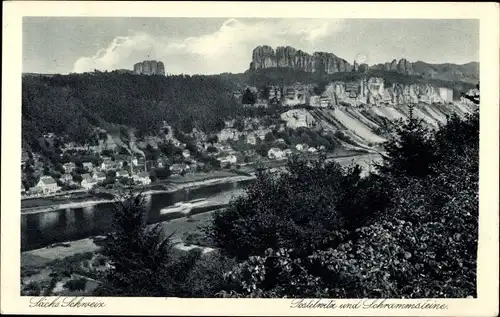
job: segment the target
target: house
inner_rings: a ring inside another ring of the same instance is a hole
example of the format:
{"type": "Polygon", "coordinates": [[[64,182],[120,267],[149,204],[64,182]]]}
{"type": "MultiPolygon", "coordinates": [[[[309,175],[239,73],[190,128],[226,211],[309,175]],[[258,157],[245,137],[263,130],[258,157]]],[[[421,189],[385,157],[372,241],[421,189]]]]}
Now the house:
{"type": "Polygon", "coordinates": [[[86,173],[81,175],[82,176],[82,180],[80,184],[84,189],[88,190],[95,186],[97,183],[97,181],[93,178],[92,178],[90,174],[86,173]]]}
{"type": "Polygon", "coordinates": [[[307,150],[308,146],[305,144],[297,144],[296,146],[296,150],[300,151],[304,151],[307,150]]]}
{"type": "Polygon", "coordinates": [[[24,195],[26,191],[24,186],[23,185],[22,183],[21,186],[21,195],[24,195]]]}
{"type": "Polygon", "coordinates": [[[173,174],[179,174],[185,171],[189,170],[189,166],[186,164],[172,164],[174,165],[170,166],[170,170],[172,173],[173,174]]]}
{"type": "Polygon", "coordinates": [[[257,139],[255,135],[253,134],[248,134],[246,138],[246,143],[253,145],[256,145],[257,139]]]}
{"type": "Polygon", "coordinates": [[[83,168],[88,171],[92,171],[93,169],[93,164],[90,162],[84,162],[83,164],[83,168]]]}
{"type": "Polygon", "coordinates": [[[133,176],[133,178],[134,182],[139,183],[143,185],[147,185],[151,183],[151,181],[149,173],[145,172],[141,172],[133,176]]]}
{"type": "Polygon", "coordinates": [[[129,177],[129,172],[125,170],[120,170],[116,171],[116,177],[118,178],[122,178],[129,177]]]}
{"type": "Polygon", "coordinates": [[[182,156],[187,159],[188,158],[191,156],[190,150],[188,149],[184,149],[182,152],[182,156]]]}
{"type": "Polygon", "coordinates": [[[285,157],[284,152],[278,148],[271,148],[268,152],[268,158],[273,159],[280,159],[285,157]]]}
{"type": "Polygon", "coordinates": [[[106,174],[103,172],[97,172],[93,174],[93,178],[97,181],[95,182],[100,182],[105,180],[106,178],[106,174]]]}
{"type": "Polygon", "coordinates": [[[60,181],[66,184],[72,184],[73,182],[73,177],[69,174],[65,174],[61,176],[60,181]]]}
{"type": "Polygon", "coordinates": [[[216,159],[222,164],[235,164],[237,161],[237,157],[234,155],[228,155],[226,156],[222,156],[216,159]]]}
{"type": "Polygon", "coordinates": [[[137,158],[135,157],[133,158],[132,158],[131,162],[133,166],[138,166],[138,162],[139,163],[137,158]]]}
{"type": "Polygon", "coordinates": [[[330,99],[326,96],[321,96],[319,99],[319,106],[325,108],[325,107],[329,107],[330,105],[330,99]]]}
{"type": "Polygon", "coordinates": [[[314,147],[310,147],[309,149],[308,147],[308,152],[313,153],[317,152],[317,149],[314,147]]]}
{"type": "Polygon", "coordinates": [[[287,157],[291,156],[293,152],[292,151],[291,149],[287,149],[283,150],[284,155],[287,157]]]}
{"type": "Polygon", "coordinates": [[[72,162],[68,163],[65,163],[63,166],[63,167],[65,171],[65,173],[71,173],[76,167],[76,165],[72,162]]]}
{"type": "Polygon", "coordinates": [[[39,181],[36,185],[35,187],[35,191],[38,191],[44,194],[51,194],[56,192],[60,190],[60,188],[57,184],[55,180],[50,176],[42,176],[39,181]]]}
{"type": "Polygon", "coordinates": [[[101,171],[117,170],[118,169],[122,167],[123,166],[119,163],[121,162],[113,161],[104,161],[101,165],[100,167],[101,171]]]}

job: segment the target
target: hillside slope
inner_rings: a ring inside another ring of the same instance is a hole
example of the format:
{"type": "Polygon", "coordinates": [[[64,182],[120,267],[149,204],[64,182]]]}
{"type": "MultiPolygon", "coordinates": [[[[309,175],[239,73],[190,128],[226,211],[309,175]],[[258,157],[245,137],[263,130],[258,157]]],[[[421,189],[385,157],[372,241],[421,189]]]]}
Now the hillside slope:
{"type": "MultiPolygon", "coordinates": [[[[392,124],[399,119],[407,120],[409,117],[409,106],[366,106],[362,107],[338,106],[333,109],[325,108],[297,109],[293,110],[298,113],[299,109],[303,117],[313,118],[309,121],[318,128],[334,132],[345,148],[352,149],[361,149],[370,150],[377,149],[379,145],[385,141],[390,133],[392,124]]],[[[456,103],[452,105],[443,105],[439,104],[427,105],[423,104],[415,105],[414,112],[415,117],[423,120],[429,128],[434,129],[445,123],[448,117],[454,113],[462,117],[466,114],[473,112],[473,107],[466,105],[456,103]]],[[[287,122],[287,126],[294,127],[300,125],[295,117],[288,115],[282,115],[281,118],[287,122]]]]}

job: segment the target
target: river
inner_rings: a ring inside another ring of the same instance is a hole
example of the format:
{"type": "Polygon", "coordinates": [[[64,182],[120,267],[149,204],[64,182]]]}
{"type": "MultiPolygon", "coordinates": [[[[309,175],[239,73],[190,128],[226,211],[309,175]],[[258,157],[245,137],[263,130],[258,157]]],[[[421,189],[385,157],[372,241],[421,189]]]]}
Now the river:
{"type": "MultiPolygon", "coordinates": [[[[21,251],[26,251],[41,248],[57,242],[71,241],[86,238],[90,236],[102,234],[109,232],[112,222],[113,208],[113,202],[107,201],[97,203],[64,208],[41,212],[27,213],[21,213],[21,251]]],[[[227,204],[230,198],[241,193],[246,185],[250,184],[255,179],[248,179],[232,182],[211,184],[189,189],[183,189],[173,192],[150,192],[145,195],[146,208],[149,212],[148,223],[154,223],[169,220],[169,216],[161,215],[160,210],[179,202],[202,198],[207,198],[207,205],[196,212],[218,209],[227,204]]],[[[344,166],[352,163],[356,163],[363,167],[365,171],[369,170],[370,162],[379,159],[378,155],[371,154],[352,157],[346,157],[334,159],[344,166]]]]}

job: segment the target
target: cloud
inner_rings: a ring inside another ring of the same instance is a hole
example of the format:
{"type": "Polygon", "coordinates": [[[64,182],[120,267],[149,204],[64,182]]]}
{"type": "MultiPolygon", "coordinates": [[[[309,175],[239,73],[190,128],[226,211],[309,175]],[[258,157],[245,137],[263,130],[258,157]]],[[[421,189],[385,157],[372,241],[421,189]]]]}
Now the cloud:
{"type": "Polygon", "coordinates": [[[183,73],[187,74],[202,73],[211,74],[225,72],[242,72],[246,70],[250,62],[253,48],[259,45],[288,45],[311,52],[321,47],[325,40],[341,30],[344,25],[343,20],[293,19],[288,19],[251,21],[243,19],[239,20],[231,18],[225,21],[216,32],[182,39],[159,36],[143,33],[134,33],[130,35],[116,37],[107,47],[100,50],[93,56],[81,57],[74,63],[73,72],[81,72],[97,70],[111,70],[119,68],[131,69],[134,63],[146,59],[156,59],[164,62],[168,73],[183,73]]]}

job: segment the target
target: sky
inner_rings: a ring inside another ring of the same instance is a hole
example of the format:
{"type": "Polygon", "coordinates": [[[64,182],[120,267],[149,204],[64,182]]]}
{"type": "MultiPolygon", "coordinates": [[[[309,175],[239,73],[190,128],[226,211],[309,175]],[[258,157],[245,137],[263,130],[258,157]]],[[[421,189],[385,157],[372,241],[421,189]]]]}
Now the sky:
{"type": "Polygon", "coordinates": [[[462,64],[479,60],[479,20],[363,19],[297,19],[251,18],[111,18],[89,17],[23,17],[23,72],[68,74],[96,70],[133,69],[133,63],[149,59],[162,61],[168,74],[216,74],[225,72],[240,73],[247,70],[251,61],[253,49],[259,45],[282,46],[291,46],[309,53],[320,51],[332,53],[352,63],[356,60],[370,65],[389,62],[395,59],[405,58],[411,62],[420,60],[431,63],[451,63],[462,64]]]}

